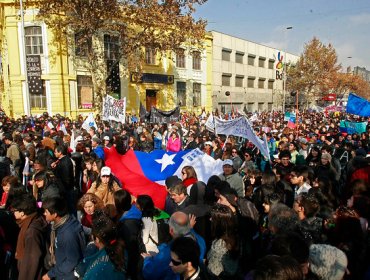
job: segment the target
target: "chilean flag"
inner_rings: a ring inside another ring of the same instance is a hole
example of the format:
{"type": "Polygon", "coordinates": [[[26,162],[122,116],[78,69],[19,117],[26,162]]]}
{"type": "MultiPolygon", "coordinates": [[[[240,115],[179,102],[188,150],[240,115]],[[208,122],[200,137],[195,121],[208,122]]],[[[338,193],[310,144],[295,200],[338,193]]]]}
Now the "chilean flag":
{"type": "Polygon", "coordinates": [[[162,150],[156,150],[150,153],[130,150],[124,155],[119,154],[113,145],[112,149],[105,148],[105,159],[106,165],[110,167],[112,171],[121,181],[125,189],[135,196],[146,194],[151,196],[157,208],[164,209],[165,200],[167,193],[164,182],[167,177],[175,175],[181,178],[181,171],[184,166],[193,166],[197,174],[198,179],[206,183],[211,175],[218,175],[223,172],[221,160],[215,160],[211,157],[198,149],[181,151],[177,153],[169,152],[162,150]]]}

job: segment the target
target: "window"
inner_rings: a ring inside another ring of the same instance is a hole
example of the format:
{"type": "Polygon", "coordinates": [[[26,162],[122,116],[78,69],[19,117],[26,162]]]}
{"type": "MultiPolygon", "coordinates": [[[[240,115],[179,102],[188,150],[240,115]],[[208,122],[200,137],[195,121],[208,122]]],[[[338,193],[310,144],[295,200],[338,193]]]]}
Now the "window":
{"type": "Polygon", "coordinates": [[[40,94],[30,93],[30,107],[39,109],[40,108],[45,108],[46,110],[47,106],[46,93],[45,80],[41,80],[42,82],[42,94],[40,94]]]}
{"type": "Polygon", "coordinates": [[[265,62],[266,58],[262,57],[259,57],[259,61],[258,64],[259,62],[259,67],[260,67],[264,68],[265,66],[265,62]]]}
{"type": "Polygon", "coordinates": [[[42,31],[40,26],[31,26],[25,28],[25,40],[26,54],[43,54],[43,53],[42,31]]]}
{"type": "Polygon", "coordinates": [[[270,69],[274,69],[274,63],[275,61],[271,59],[268,61],[268,68],[270,69]]]}
{"type": "Polygon", "coordinates": [[[119,52],[120,48],[119,38],[118,36],[114,36],[107,34],[105,34],[104,37],[104,51],[105,59],[109,60],[113,60],[115,61],[119,60],[120,54],[119,56],[120,50],[119,52]]]}
{"type": "Polygon", "coordinates": [[[182,49],[178,49],[176,52],[176,67],[180,68],[184,68],[186,67],[185,58],[185,51],[182,49]]]}
{"type": "Polygon", "coordinates": [[[145,54],[145,61],[147,64],[154,65],[156,64],[156,51],[155,49],[147,48],[146,47],[145,54]]]}
{"type": "Polygon", "coordinates": [[[248,65],[254,66],[255,62],[255,56],[251,55],[248,55],[248,65]]]}
{"type": "Polygon", "coordinates": [[[222,74],[222,86],[230,86],[231,74],[222,74]]]}
{"type": "Polygon", "coordinates": [[[79,32],[75,33],[75,55],[81,57],[86,57],[88,53],[89,47],[91,47],[92,40],[90,39],[92,38],[86,39],[87,38],[83,37],[83,34],[79,32]]]}
{"type": "Polygon", "coordinates": [[[225,61],[230,61],[230,57],[231,51],[232,50],[224,49],[222,51],[222,60],[225,61]]]}
{"type": "Polygon", "coordinates": [[[77,78],[77,82],[78,102],[78,107],[84,109],[88,109],[93,107],[93,89],[92,76],[78,75],[77,78]]]}
{"type": "Polygon", "coordinates": [[[178,82],[176,83],[177,91],[177,100],[179,105],[182,106],[186,106],[186,82],[178,82]]]}
{"type": "Polygon", "coordinates": [[[259,112],[263,111],[264,103],[258,103],[258,110],[259,112]]]}
{"type": "Polygon", "coordinates": [[[192,55],[193,65],[193,69],[196,70],[201,70],[201,55],[199,51],[193,51],[192,55]]]}
{"type": "Polygon", "coordinates": [[[248,88],[254,88],[254,82],[255,78],[253,77],[249,77],[248,80],[248,85],[247,83],[248,88]]]}
{"type": "Polygon", "coordinates": [[[273,89],[274,85],[274,80],[269,80],[268,83],[268,89],[273,89]]]}
{"type": "Polygon", "coordinates": [[[236,52],[235,57],[235,61],[236,63],[240,63],[243,64],[244,53],[236,52]]]}
{"type": "Polygon", "coordinates": [[[199,83],[193,83],[193,106],[198,107],[196,106],[201,106],[201,84],[199,83]]]}
{"type": "Polygon", "coordinates": [[[258,81],[258,88],[263,89],[264,88],[265,80],[265,79],[260,78],[258,81]]]}
{"type": "Polygon", "coordinates": [[[243,87],[244,85],[243,86],[244,80],[244,76],[237,75],[235,78],[235,87],[243,87]]]}

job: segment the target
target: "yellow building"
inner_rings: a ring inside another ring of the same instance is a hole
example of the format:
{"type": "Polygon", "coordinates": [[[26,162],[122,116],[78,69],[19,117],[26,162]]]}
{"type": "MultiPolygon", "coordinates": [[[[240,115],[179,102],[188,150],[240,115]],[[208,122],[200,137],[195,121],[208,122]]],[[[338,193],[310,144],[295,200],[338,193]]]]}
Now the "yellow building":
{"type": "MultiPolygon", "coordinates": [[[[50,115],[58,113],[67,116],[85,115],[95,110],[94,105],[93,80],[90,73],[87,69],[82,49],[78,49],[73,46],[68,46],[70,55],[62,54],[62,44],[58,45],[52,44],[53,35],[44,22],[39,22],[37,18],[38,9],[24,6],[24,26],[22,20],[19,2],[12,0],[0,0],[1,64],[1,88],[0,105],[9,116],[16,117],[24,115],[37,115],[47,111],[50,115]]],[[[206,48],[195,58],[200,60],[196,62],[189,51],[189,56],[193,66],[189,75],[182,76],[178,74],[181,67],[177,67],[177,58],[176,53],[161,58],[151,49],[145,50],[146,64],[143,68],[143,74],[139,77],[136,73],[132,73],[127,77],[123,76],[124,65],[120,63],[116,65],[111,78],[110,90],[116,98],[127,98],[127,113],[138,113],[141,102],[148,111],[153,105],[161,110],[171,110],[180,104],[182,111],[201,112],[201,107],[210,112],[212,105],[211,95],[212,73],[212,36],[208,34],[206,40],[206,48]],[[183,80],[187,80],[185,91],[179,88],[183,80]],[[201,66],[194,69],[194,63],[201,66]],[[195,85],[200,85],[200,89],[196,89],[195,85]]],[[[104,49],[107,65],[114,60],[114,52],[117,48],[117,42],[115,37],[107,34],[103,34],[96,39],[104,49]]]]}

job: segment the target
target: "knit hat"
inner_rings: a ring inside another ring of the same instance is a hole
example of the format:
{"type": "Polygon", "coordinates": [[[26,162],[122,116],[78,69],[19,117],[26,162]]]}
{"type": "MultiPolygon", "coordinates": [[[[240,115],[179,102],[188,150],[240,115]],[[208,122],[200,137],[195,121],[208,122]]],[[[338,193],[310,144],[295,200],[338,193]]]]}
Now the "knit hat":
{"type": "Polygon", "coordinates": [[[321,156],[322,159],[328,159],[326,160],[331,161],[331,155],[328,153],[323,153],[321,156]]]}
{"type": "Polygon", "coordinates": [[[345,273],[348,263],[347,258],[344,252],[337,248],[329,245],[319,244],[315,244],[310,246],[309,253],[309,258],[310,270],[321,280],[331,280],[342,279],[345,273]]]}

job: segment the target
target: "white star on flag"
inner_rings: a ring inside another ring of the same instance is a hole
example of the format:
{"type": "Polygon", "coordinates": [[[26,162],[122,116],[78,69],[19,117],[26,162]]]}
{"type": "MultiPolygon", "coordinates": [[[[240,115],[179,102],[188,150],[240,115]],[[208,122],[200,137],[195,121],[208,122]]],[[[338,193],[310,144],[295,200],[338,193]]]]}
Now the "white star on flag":
{"type": "Polygon", "coordinates": [[[176,163],[174,161],[173,163],[173,158],[177,155],[175,154],[169,155],[165,153],[165,155],[164,153],[162,159],[156,159],[155,161],[160,164],[162,165],[161,168],[161,172],[163,172],[163,171],[168,165],[172,165],[176,163]]]}

